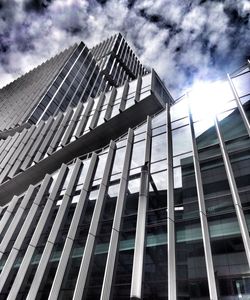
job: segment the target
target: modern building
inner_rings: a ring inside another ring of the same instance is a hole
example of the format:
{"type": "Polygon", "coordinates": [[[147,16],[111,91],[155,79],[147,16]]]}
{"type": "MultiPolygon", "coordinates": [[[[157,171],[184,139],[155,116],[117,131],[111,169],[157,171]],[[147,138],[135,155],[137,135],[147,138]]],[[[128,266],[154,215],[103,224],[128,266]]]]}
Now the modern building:
{"type": "Polygon", "coordinates": [[[250,125],[250,73],[249,62],[232,74],[222,84],[223,90],[211,86],[211,90],[199,92],[199,99],[191,92],[174,101],[156,72],[144,67],[121,35],[118,34],[89,50],[82,42],[66,50],[0,90],[0,295],[0,299],[64,299],[94,299],[201,300],[227,300],[250,299],[250,125]],[[209,113],[209,102],[217,112],[209,113]]]}

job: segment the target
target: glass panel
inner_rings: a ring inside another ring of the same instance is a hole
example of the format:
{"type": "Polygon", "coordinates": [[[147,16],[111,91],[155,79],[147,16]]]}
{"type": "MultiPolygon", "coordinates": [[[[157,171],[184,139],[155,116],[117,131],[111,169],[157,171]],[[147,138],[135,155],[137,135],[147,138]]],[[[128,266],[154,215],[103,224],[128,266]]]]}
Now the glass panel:
{"type": "Polygon", "coordinates": [[[162,160],[152,163],[151,163],[150,167],[151,173],[152,173],[163,170],[167,168],[167,160],[165,159],[166,160],[162,160]]]}
{"type": "Polygon", "coordinates": [[[130,293],[132,270],[133,259],[134,249],[134,244],[136,225],[136,218],[137,211],[139,191],[139,185],[140,179],[134,179],[129,181],[128,187],[128,192],[125,204],[125,208],[123,216],[123,220],[120,237],[119,246],[116,269],[114,273],[114,278],[113,282],[112,287],[113,292],[112,299],[129,299],[130,293]]]}
{"type": "Polygon", "coordinates": [[[100,296],[107,257],[109,244],[111,233],[116,202],[117,197],[118,193],[119,183],[114,185],[109,186],[105,201],[104,207],[103,214],[99,223],[99,231],[96,237],[96,241],[95,252],[93,259],[92,267],[89,273],[89,279],[88,286],[86,292],[86,299],[100,299],[100,296]]]}
{"type": "Polygon", "coordinates": [[[191,139],[191,135],[189,126],[185,126],[174,130],[172,131],[173,135],[172,137],[173,141],[173,155],[175,156],[186,152],[191,151],[192,147],[191,139]]]}
{"type": "Polygon", "coordinates": [[[34,276],[41,258],[43,248],[38,248],[40,247],[36,248],[32,257],[31,262],[28,267],[27,271],[26,271],[24,280],[19,291],[17,299],[26,299],[27,296],[31,285],[33,281],[34,276]]]}
{"type": "Polygon", "coordinates": [[[199,209],[197,195],[196,183],[194,171],[193,160],[191,156],[189,156],[180,160],[180,167],[177,168],[175,174],[175,190],[174,190],[176,230],[176,261],[177,291],[178,299],[185,299],[185,295],[188,295],[189,299],[209,299],[208,285],[202,237],[199,213],[199,209]],[[178,178],[178,182],[176,182],[176,177],[178,178]]]}
{"type": "Polygon", "coordinates": [[[94,180],[101,178],[102,178],[106,162],[107,157],[107,153],[103,153],[105,154],[100,154],[99,157],[98,163],[96,171],[94,178],[94,180]]]}
{"type": "Polygon", "coordinates": [[[213,119],[206,119],[208,120],[204,120],[194,123],[194,128],[197,146],[199,149],[211,145],[218,143],[217,133],[216,132],[213,119]]]}
{"type": "Polygon", "coordinates": [[[188,98],[184,97],[183,98],[179,100],[176,104],[172,105],[170,109],[171,115],[171,119],[172,123],[174,121],[188,116],[188,104],[187,99],[188,98]]]}
{"type": "Polygon", "coordinates": [[[250,89],[249,85],[250,79],[250,74],[249,69],[246,73],[241,75],[237,77],[232,79],[234,85],[236,89],[238,94],[240,97],[242,96],[250,93],[250,89]]]}
{"type": "Polygon", "coordinates": [[[149,195],[147,215],[146,226],[147,240],[146,245],[144,267],[144,277],[143,284],[144,282],[143,299],[167,299],[168,286],[167,277],[168,266],[167,255],[167,199],[166,172],[161,172],[156,174],[151,174],[150,184],[153,188],[149,195]]]}
{"type": "Polygon", "coordinates": [[[134,134],[136,135],[143,132],[146,132],[146,123],[144,123],[138,127],[134,130],[134,134]]]}
{"type": "Polygon", "coordinates": [[[222,132],[224,139],[225,140],[229,140],[244,135],[248,135],[244,124],[238,109],[229,112],[225,115],[226,114],[221,114],[217,117],[220,121],[220,128],[222,132]]]}
{"type": "Polygon", "coordinates": [[[151,73],[147,75],[142,77],[142,88],[149,86],[151,86],[152,77],[152,73],[151,73]]]}
{"type": "Polygon", "coordinates": [[[117,115],[119,114],[119,104],[115,104],[117,105],[112,106],[112,111],[111,118],[112,118],[117,115]]]}
{"type": "Polygon", "coordinates": [[[160,135],[152,137],[152,141],[151,156],[151,163],[152,163],[156,161],[166,159],[167,151],[166,146],[167,148],[166,141],[167,138],[165,133],[160,135]]]}
{"type": "Polygon", "coordinates": [[[175,204],[178,208],[175,213],[175,218],[178,219],[188,220],[189,219],[199,219],[199,209],[197,197],[197,192],[195,176],[192,156],[187,158],[181,160],[180,167],[174,169],[174,177],[175,183],[174,188],[175,186],[174,194],[175,204]]]}
{"type": "Polygon", "coordinates": [[[249,295],[249,290],[248,286],[249,280],[249,269],[237,220],[234,212],[226,214],[224,213],[214,217],[209,217],[209,227],[211,238],[211,245],[216,279],[219,287],[218,291],[220,299],[225,300],[230,298],[233,299],[247,299],[249,295]]]}
{"type": "Polygon", "coordinates": [[[133,145],[133,149],[131,163],[131,168],[133,168],[141,166],[144,164],[144,157],[146,141],[144,140],[139,142],[138,142],[133,145]]]}
{"type": "Polygon", "coordinates": [[[165,125],[166,125],[166,112],[165,110],[163,111],[155,116],[155,117],[152,118],[152,129],[153,129],[160,126],[165,125]]]}
{"type": "Polygon", "coordinates": [[[171,126],[172,130],[178,128],[189,124],[189,121],[187,117],[180,119],[171,123],[171,126]]]}
{"type": "Polygon", "coordinates": [[[98,191],[97,189],[93,189],[90,193],[84,207],[82,212],[77,230],[76,236],[74,240],[73,245],[70,256],[64,276],[59,296],[59,299],[71,299],[73,296],[75,286],[79,270],[86,241],[93,212],[95,204],[95,200],[97,199],[98,191]]]}
{"type": "Polygon", "coordinates": [[[114,174],[122,172],[123,168],[125,153],[126,149],[124,146],[123,148],[119,148],[116,150],[115,157],[113,165],[112,174],[114,174]]]}
{"type": "Polygon", "coordinates": [[[150,182],[151,187],[155,192],[165,190],[167,189],[167,172],[165,171],[163,172],[155,173],[151,175],[150,182]]]}
{"type": "Polygon", "coordinates": [[[200,221],[197,219],[192,221],[180,222],[176,222],[176,259],[177,263],[176,267],[177,285],[177,291],[178,299],[183,299],[184,295],[188,295],[189,299],[202,299],[206,300],[210,299],[209,295],[207,277],[205,263],[204,252],[201,234],[200,221]]]}
{"type": "Polygon", "coordinates": [[[208,215],[209,214],[213,214],[224,211],[233,209],[233,203],[231,194],[223,161],[221,155],[219,157],[212,159],[207,162],[200,162],[203,187],[206,205],[208,215]]]}

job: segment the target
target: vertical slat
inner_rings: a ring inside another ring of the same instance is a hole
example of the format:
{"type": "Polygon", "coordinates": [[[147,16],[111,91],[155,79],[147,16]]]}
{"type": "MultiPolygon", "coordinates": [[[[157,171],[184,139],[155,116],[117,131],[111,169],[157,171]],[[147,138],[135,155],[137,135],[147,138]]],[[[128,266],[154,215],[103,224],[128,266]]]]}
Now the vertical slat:
{"type": "Polygon", "coordinates": [[[136,64],[136,58],[134,53],[132,53],[132,58],[133,62],[131,68],[131,72],[132,72],[134,76],[136,76],[135,72],[136,64]]]}
{"type": "Polygon", "coordinates": [[[228,79],[230,86],[235,98],[237,106],[243,121],[249,136],[250,136],[250,125],[247,117],[242,104],[239,97],[235,87],[232,80],[231,79],[229,74],[227,74],[228,79]]]}
{"type": "Polygon", "coordinates": [[[45,154],[46,150],[49,146],[51,141],[52,140],[54,135],[58,128],[63,118],[63,114],[61,111],[54,120],[52,125],[50,129],[46,135],[41,145],[38,150],[38,151],[35,156],[34,161],[35,162],[39,162],[44,154],[45,154]]]}
{"type": "Polygon", "coordinates": [[[118,50],[117,48],[116,56],[120,57],[118,56],[120,56],[121,48],[123,47],[124,43],[124,38],[122,37],[119,43],[118,50]]]}
{"type": "Polygon", "coordinates": [[[45,122],[43,121],[41,121],[35,129],[33,133],[25,146],[23,150],[20,154],[20,155],[16,161],[13,167],[13,171],[11,170],[14,174],[19,171],[23,162],[33,145],[37,137],[41,132],[43,128],[45,122]]]}
{"type": "Polygon", "coordinates": [[[80,102],[75,110],[75,111],[68,127],[62,139],[61,145],[64,147],[68,142],[71,137],[75,127],[79,119],[79,117],[83,108],[83,104],[80,102]]]}
{"type": "Polygon", "coordinates": [[[96,236],[98,231],[101,218],[105,202],[106,194],[113,164],[116,149],[116,145],[112,140],[109,146],[109,150],[106,163],[102,180],[100,186],[91,222],[83,255],[79,272],[74,293],[73,299],[81,299],[83,295],[86,285],[90,266],[94,251],[96,236]]]}
{"type": "Polygon", "coordinates": [[[139,69],[139,75],[142,75],[143,73],[143,69],[142,64],[140,64],[139,69]]]}
{"type": "Polygon", "coordinates": [[[18,196],[14,196],[10,202],[0,222],[0,235],[1,235],[11,215],[12,215],[15,208],[17,204],[19,198],[18,196]]]}
{"type": "Polygon", "coordinates": [[[99,60],[102,54],[102,49],[104,45],[104,41],[99,45],[98,49],[99,48],[96,54],[96,59],[99,60]]]}
{"type": "Polygon", "coordinates": [[[89,128],[93,130],[96,126],[97,125],[100,113],[101,106],[102,106],[105,99],[105,95],[103,92],[99,97],[97,105],[93,115],[91,121],[89,128]]]}
{"type": "Polygon", "coordinates": [[[20,231],[16,240],[13,246],[13,248],[20,249],[23,242],[26,234],[28,231],[30,227],[36,212],[43,199],[44,195],[47,193],[50,186],[52,182],[52,180],[51,176],[47,174],[44,179],[33,202],[32,203],[30,210],[20,231]]]}
{"type": "Polygon", "coordinates": [[[216,283],[214,269],[212,254],[211,248],[209,231],[206,212],[205,202],[203,188],[201,173],[199,159],[198,150],[195,137],[195,133],[193,124],[193,120],[190,108],[189,106],[189,122],[191,134],[192,142],[192,149],[194,166],[196,185],[197,195],[198,199],[199,211],[201,225],[203,245],[204,247],[205,258],[207,275],[209,288],[210,299],[216,300],[218,299],[216,283]]]}
{"type": "Polygon", "coordinates": [[[11,140],[12,138],[12,136],[8,136],[6,140],[1,140],[0,153],[2,153],[3,152],[5,147],[6,147],[11,140]]]}
{"type": "Polygon", "coordinates": [[[103,53],[102,56],[105,56],[107,52],[107,50],[109,46],[110,42],[112,38],[113,37],[110,38],[105,41],[105,45],[103,49],[103,53]]]}
{"type": "Polygon", "coordinates": [[[9,273],[11,270],[13,266],[17,256],[24,241],[26,235],[31,225],[36,213],[44,195],[47,191],[52,180],[50,175],[46,175],[44,180],[35,198],[27,216],[14,244],[5,264],[3,269],[2,270],[0,279],[0,291],[1,291],[7,280],[9,273]]]}
{"type": "Polygon", "coordinates": [[[218,121],[216,116],[214,120],[217,134],[223,159],[230,188],[235,208],[236,214],[238,221],[243,242],[249,266],[250,268],[250,241],[248,229],[245,217],[243,211],[241,202],[237,187],[234,176],[232,168],[228,154],[226,148],[218,121]]]}
{"type": "Polygon", "coordinates": [[[168,233],[167,237],[168,245],[168,299],[175,300],[177,299],[176,294],[176,270],[175,247],[175,227],[174,204],[174,188],[173,165],[173,159],[172,140],[171,127],[171,123],[170,108],[168,103],[166,109],[166,115],[167,137],[167,165],[168,163],[167,170],[167,223],[168,233]]]}
{"type": "Polygon", "coordinates": [[[50,155],[55,151],[57,147],[60,142],[62,135],[64,134],[65,128],[68,125],[69,121],[70,120],[73,113],[73,109],[71,108],[69,108],[64,116],[64,117],[60,125],[60,126],[56,132],[56,133],[53,139],[50,144],[49,148],[47,152],[48,155],[50,155]]]}
{"type": "Polygon", "coordinates": [[[49,296],[48,300],[53,300],[58,298],[62,282],[73,245],[73,241],[75,238],[77,230],[81,217],[84,215],[88,198],[88,194],[90,190],[94,175],[96,166],[98,161],[98,157],[96,153],[93,153],[88,170],[85,181],[82,188],[78,203],[77,203],[66,240],[58,266],[53,282],[51,290],[49,296]]]}
{"type": "MultiPolygon", "coordinates": [[[[19,145],[20,145],[21,141],[24,137],[27,132],[27,129],[24,129],[22,133],[20,133],[14,144],[12,146],[8,151],[7,155],[5,156],[0,165],[0,170],[5,169],[6,166],[9,161],[14,154],[15,156],[15,152],[16,152],[19,145]]],[[[0,178],[3,177],[2,173],[0,177],[0,178]]],[[[1,182],[1,178],[0,180],[1,182]]]]}
{"type": "Polygon", "coordinates": [[[31,261],[33,255],[47,221],[57,195],[64,179],[68,171],[67,165],[63,164],[60,170],[52,190],[50,195],[46,202],[46,203],[41,216],[39,220],[28,247],[26,251],[23,259],[11,289],[8,296],[8,300],[16,299],[18,293],[22,284],[31,261]]]}
{"type": "Polygon", "coordinates": [[[139,102],[140,101],[140,97],[142,82],[142,78],[143,77],[139,76],[138,75],[137,82],[135,97],[135,102],[139,102]]]}
{"type": "Polygon", "coordinates": [[[29,152],[28,153],[21,167],[24,171],[32,162],[33,158],[40,147],[53,121],[53,117],[50,117],[46,123],[45,123],[39,136],[37,136],[36,140],[35,140],[33,145],[29,152]]]}
{"type": "Polygon", "coordinates": [[[0,182],[3,182],[7,176],[8,177],[11,178],[12,176],[12,174],[10,172],[16,160],[18,160],[19,155],[22,153],[23,149],[34,129],[34,127],[33,126],[30,130],[24,131],[21,139],[20,139],[16,148],[14,146],[9,153],[9,159],[7,163],[2,171],[0,178],[0,182]]]}
{"type": "Polygon", "coordinates": [[[9,162],[12,166],[16,160],[16,158],[17,160],[23,151],[27,143],[31,137],[35,129],[35,127],[34,125],[29,128],[27,133],[21,141],[13,156],[11,158],[9,162]]]}
{"type": "Polygon", "coordinates": [[[19,133],[16,133],[15,135],[11,137],[11,139],[4,149],[3,150],[1,154],[0,155],[0,167],[2,164],[2,162],[4,158],[7,154],[11,148],[13,144],[14,144],[17,139],[19,135],[19,133]]]}
{"type": "MultiPolygon", "coordinates": [[[[117,66],[116,61],[116,59],[114,59],[110,68],[111,69],[107,71],[109,71],[109,75],[113,78],[114,78],[114,74],[116,70],[116,64],[117,66]]],[[[111,60],[111,56],[110,59],[108,60],[111,60]]]]}
{"type": "Polygon", "coordinates": [[[126,41],[124,42],[124,46],[122,50],[120,58],[124,64],[125,59],[125,55],[128,49],[128,45],[126,41]]]}
{"type": "Polygon", "coordinates": [[[120,80],[120,75],[119,77],[122,68],[121,67],[120,63],[116,60],[114,60],[113,68],[112,69],[111,74],[112,78],[115,78],[117,83],[118,83],[119,86],[120,80]]]}
{"type": "Polygon", "coordinates": [[[136,61],[135,72],[135,76],[138,76],[138,71],[140,64],[138,59],[136,57],[136,61]]]}
{"type": "Polygon", "coordinates": [[[113,105],[116,99],[117,91],[118,90],[114,87],[113,86],[110,96],[106,110],[104,118],[105,121],[108,121],[110,118],[112,113],[113,105]]]}
{"type": "Polygon", "coordinates": [[[133,261],[133,265],[131,285],[130,298],[133,299],[143,299],[143,294],[142,287],[143,289],[144,261],[146,241],[146,222],[148,201],[149,187],[150,162],[151,152],[152,135],[151,124],[151,119],[149,116],[147,119],[146,146],[145,151],[144,164],[141,169],[141,175],[139,197],[138,203],[137,220],[136,227],[135,244],[133,261]]]}
{"type": "Polygon", "coordinates": [[[95,55],[95,59],[97,60],[100,50],[100,45],[101,47],[102,43],[99,43],[96,48],[95,55]]]}
{"type": "Polygon", "coordinates": [[[151,121],[151,117],[148,116],[147,118],[147,122],[146,137],[146,145],[145,152],[144,163],[145,165],[149,165],[151,157],[151,152],[152,136],[152,130],[151,121]]]}
{"type": "Polygon", "coordinates": [[[112,228],[110,241],[105,270],[100,300],[109,300],[111,296],[111,290],[114,270],[115,266],[115,262],[117,257],[119,238],[122,221],[122,217],[124,209],[127,190],[128,182],[129,171],[131,162],[134,134],[133,130],[129,129],[126,148],[124,161],[122,173],[116,205],[113,223],[112,228]]]}
{"type": "Polygon", "coordinates": [[[110,52],[113,47],[114,43],[114,42],[116,39],[116,35],[115,35],[110,38],[110,42],[107,48],[106,53],[106,57],[110,52]]]}
{"type": "Polygon", "coordinates": [[[119,109],[120,112],[124,111],[126,106],[126,100],[128,96],[129,87],[129,83],[127,79],[124,84],[123,91],[120,104],[119,109]]]}
{"type": "Polygon", "coordinates": [[[54,222],[47,241],[37,269],[31,286],[28,294],[27,299],[35,299],[40,285],[44,275],[47,265],[48,265],[50,256],[60,228],[64,218],[66,217],[66,213],[70,202],[72,192],[82,166],[81,160],[77,160],[74,167],[73,172],[71,176],[63,198],[62,203],[60,206],[54,222]]]}
{"type": "Polygon", "coordinates": [[[87,122],[90,112],[91,111],[94,104],[94,102],[93,98],[89,97],[87,103],[87,105],[84,111],[84,113],[81,120],[80,121],[78,126],[77,129],[75,136],[77,138],[79,138],[82,134],[83,133],[86,126],[87,122]]]}
{"type": "Polygon", "coordinates": [[[15,231],[18,230],[18,225],[21,219],[34,192],[35,188],[33,185],[30,185],[13,219],[6,232],[0,245],[0,259],[5,251],[15,231]]]}
{"type": "Polygon", "coordinates": [[[95,56],[96,54],[97,46],[94,46],[91,50],[92,55],[95,56]]]}

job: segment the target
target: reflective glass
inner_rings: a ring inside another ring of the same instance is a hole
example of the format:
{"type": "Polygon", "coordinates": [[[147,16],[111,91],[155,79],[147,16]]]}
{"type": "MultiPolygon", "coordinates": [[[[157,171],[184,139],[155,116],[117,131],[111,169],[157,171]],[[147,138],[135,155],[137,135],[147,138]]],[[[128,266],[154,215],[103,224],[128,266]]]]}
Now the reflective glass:
{"type": "Polygon", "coordinates": [[[214,266],[216,277],[219,287],[218,292],[221,299],[226,300],[229,296],[233,299],[247,299],[249,295],[248,281],[249,275],[249,269],[238,224],[235,213],[229,213],[209,218],[209,224],[211,244],[214,266]]]}
{"type": "Polygon", "coordinates": [[[190,151],[191,151],[192,147],[191,139],[191,135],[189,126],[185,126],[174,130],[172,132],[173,151],[173,153],[174,156],[190,151]]]}
{"type": "Polygon", "coordinates": [[[119,249],[116,268],[114,274],[114,278],[112,286],[112,299],[129,299],[131,283],[132,270],[134,249],[134,240],[135,236],[137,207],[138,205],[139,188],[140,178],[135,180],[130,180],[128,186],[128,193],[126,199],[122,225],[119,244],[119,249]]]}
{"type": "Polygon", "coordinates": [[[192,299],[210,299],[209,297],[207,277],[202,239],[201,232],[200,222],[198,219],[183,222],[176,222],[176,269],[177,287],[177,291],[178,299],[182,299],[182,295],[188,295],[192,299]]]}
{"type": "Polygon", "coordinates": [[[143,140],[139,142],[138,142],[133,145],[132,157],[131,162],[131,168],[133,168],[141,166],[144,164],[144,157],[146,142],[147,141],[143,140]]]}
{"type": "Polygon", "coordinates": [[[153,189],[149,194],[147,215],[146,224],[146,238],[147,236],[144,263],[143,298],[146,299],[167,299],[168,286],[167,277],[168,266],[167,253],[167,200],[166,173],[162,172],[157,174],[153,174],[154,182],[158,189],[153,189]],[[161,184],[162,179],[165,179],[165,184],[161,184]]]}
{"type": "Polygon", "coordinates": [[[214,120],[212,119],[207,119],[209,120],[205,120],[194,123],[194,128],[197,146],[199,148],[208,147],[206,146],[212,145],[218,143],[218,140],[216,131],[214,125],[214,120]]]}
{"type": "Polygon", "coordinates": [[[167,151],[166,139],[167,139],[165,132],[164,134],[162,134],[152,137],[151,155],[151,163],[155,162],[156,161],[166,159],[167,151]]]}
{"type": "Polygon", "coordinates": [[[219,121],[221,130],[224,138],[225,140],[229,140],[243,135],[247,135],[247,132],[241,116],[237,108],[228,112],[226,114],[222,114],[218,116],[219,121]]]}
{"type": "Polygon", "coordinates": [[[105,268],[108,251],[109,244],[111,233],[116,202],[118,192],[119,184],[110,185],[104,201],[104,206],[103,213],[100,220],[98,225],[99,227],[98,234],[96,237],[96,242],[92,266],[88,276],[89,276],[88,286],[86,292],[86,299],[99,299],[100,297],[101,290],[105,268]]]}
{"type": "Polygon", "coordinates": [[[188,98],[184,97],[183,98],[179,100],[176,104],[172,105],[170,110],[171,114],[171,119],[172,123],[174,121],[188,116],[188,104],[187,99],[188,98]]]}
{"type": "Polygon", "coordinates": [[[119,148],[116,150],[115,157],[112,170],[112,174],[118,173],[122,172],[123,168],[125,154],[126,148],[124,147],[120,148],[119,148]]]}
{"type": "Polygon", "coordinates": [[[236,89],[238,96],[242,96],[250,93],[250,89],[249,85],[250,79],[250,71],[247,69],[243,74],[239,76],[232,79],[234,85],[236,89]]]}

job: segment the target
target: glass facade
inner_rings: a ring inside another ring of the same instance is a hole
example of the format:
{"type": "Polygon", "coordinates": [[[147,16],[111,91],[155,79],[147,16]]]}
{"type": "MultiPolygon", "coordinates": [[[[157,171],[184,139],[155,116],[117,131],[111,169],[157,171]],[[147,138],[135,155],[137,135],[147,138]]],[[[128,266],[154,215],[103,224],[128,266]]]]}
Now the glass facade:
{"type": "Polygon", "coordinates": [[[174,102],[158,76],[153,70],[147,74],[121,35],[116,35],[91,49],[91,55],[83,44],[74,51],[76,68],[70,63],[72,74],[69,68],[56,88],[51,87],[53,101],[49,100],[32,126],[10,137],[0,141],[1,153],[0,217],[0,299],[107,299],[123,299],[234,300],[250,298],[250,198],[250,174],[249,139],[250,129],[249,78],[250,70],[248,64],[232,74],[223,83],[223,93],[218,93],[217,85],[212,85],[209,97],[201,91],[198,103],[195,94],[189,93],[174,102]],[[111,72],[104,89],[94,98],[89,98],[85,104],[81,100],[88,86],[102,86],[102,76],[107,76],[105,68],[111,72]],[[208,113],[208,98],[216,97],[224,104],[216,112],[208,113]],[[117,62],[130,78],[123,75],[119,69],[112,71],[117,62]],[[9,201],[6,192],[16,195],[9,201]],[[121,78],[114,84],[112,77],[121,78]],[[50,117],[45,117],[47,110],[51,112],[50,117]],[[89,71],[89,79],[84,75],[89,71]]]}

